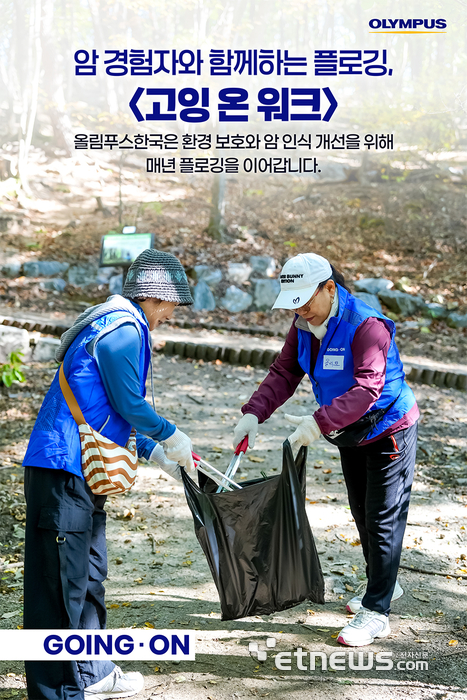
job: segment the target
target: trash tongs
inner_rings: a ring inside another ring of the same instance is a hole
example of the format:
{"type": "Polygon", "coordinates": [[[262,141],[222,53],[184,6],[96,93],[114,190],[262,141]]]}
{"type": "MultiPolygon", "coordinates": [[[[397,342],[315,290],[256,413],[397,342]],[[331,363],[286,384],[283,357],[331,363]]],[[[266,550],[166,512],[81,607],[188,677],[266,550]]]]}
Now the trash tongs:
{"type": "Polygon", "coordinates": [[[234,483],[236,482],[231,482],[231,480],[237,471],[241,461],[243,455],[248,448],[248,436],[245,436],[243,440],[238,444],[235,450],[234,455],[226,471],[222,482],[217,490],[217,494],[227,487],[227,482],[234,483]]]}
{"type": "Polygon", "coordinates": [[[196,453],[192,452],[193,459],[196,463],[196,469],[204,474],[214,481],[219,487],[217,491],[219,493],[222,489],[229,490],[233,490],[232,486],[237,489],[241,489],[241,486],[232,480],[228,475],[221,472],[204,460],[198,455],[196,453]]]}

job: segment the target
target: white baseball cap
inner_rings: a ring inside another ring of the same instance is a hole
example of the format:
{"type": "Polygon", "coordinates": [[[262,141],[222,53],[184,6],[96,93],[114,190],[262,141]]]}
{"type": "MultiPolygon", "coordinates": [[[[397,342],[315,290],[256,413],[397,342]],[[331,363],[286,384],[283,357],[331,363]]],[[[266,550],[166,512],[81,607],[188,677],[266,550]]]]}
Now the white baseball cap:
{"type": "Polygon", "coordinates": [[[311,253],[300,254],[292,258],[285,263],[280,274],[280,280],[281,290],[272,308],[294,309],[302,306],[308,302],[315,292],[321,282],[327,281],[332,275],[332,269],[330,264],[327,259],[319,255],[311,253]]]}

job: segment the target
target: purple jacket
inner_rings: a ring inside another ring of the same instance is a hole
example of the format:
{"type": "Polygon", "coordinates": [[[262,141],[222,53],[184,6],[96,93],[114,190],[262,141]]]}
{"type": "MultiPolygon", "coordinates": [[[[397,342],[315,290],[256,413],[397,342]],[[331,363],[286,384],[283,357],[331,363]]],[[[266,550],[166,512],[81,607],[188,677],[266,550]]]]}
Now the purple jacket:
{"type": "MultiPolygon", "coordinates": [[[[367,412],[377,400],[381,393],[385,382],[386,360],[391,338],[387,326],[381,319],[370,317],[363,321],[356,330],[352,344],[352,353],[354,360],[354,373],[355,383],[348,391],[332,400],[331,404],[321,406],[313,415],[322,433],[327,434],[334,430],[341,429],[357,420],[367,412]]],[[[256,415],[260,424],[268,419],[274,411],[291,397],[305,374],[297,360],[298,336],[296,324],[302,320],[298,318],[293,322],[280,355],[270,367],[268,375],[241,410],[243,414],[249,413],[256,415]]],[[[415,423],[420,416],[416,402],[407,414],[374,440],[376,440],[406,428],[415,423]]],[[[312,358],[316,358],[320,345],[319,340],[312,335],[312,358]]]]}

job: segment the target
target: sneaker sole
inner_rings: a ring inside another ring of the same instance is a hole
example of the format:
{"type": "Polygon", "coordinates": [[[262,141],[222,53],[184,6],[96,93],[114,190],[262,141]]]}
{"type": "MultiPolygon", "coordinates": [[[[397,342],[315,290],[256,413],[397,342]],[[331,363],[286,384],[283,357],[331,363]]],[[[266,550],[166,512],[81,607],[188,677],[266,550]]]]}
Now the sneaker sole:
{"type": "Polygon", "coordinates": [[[377,639],[384,638],[388,636],[391,632],[389,625],[387,630],[380,633],[374,637],[368,637],[367,640],[369,641],[360,641],[358,642],[346,641],[343,636],[339,635],[337,641],[342,644],[348,646],[356,647],[361,646],[366,646],[372,643],[377,639]]]}
{"type": "Polygon", "coordinates": [[[108,691],[100,693],[87,693],[85,692],[84,696],[85,700],[110,700],[115,699],[132,697],[140,693],[144,688],[144,680],[141,686],[137,690],[135,689],[127,691],[108,691]]]}
{"type": "Polygon", "coordinates": [[[120,698],[125,698],[132,697],[138,694],[144,689],[144,685],[138,690],[126,691],[113,693],[109,692],[97,694],[85,694],[85,700],[111,700],[114,698],[117,700],[120,698]]]}

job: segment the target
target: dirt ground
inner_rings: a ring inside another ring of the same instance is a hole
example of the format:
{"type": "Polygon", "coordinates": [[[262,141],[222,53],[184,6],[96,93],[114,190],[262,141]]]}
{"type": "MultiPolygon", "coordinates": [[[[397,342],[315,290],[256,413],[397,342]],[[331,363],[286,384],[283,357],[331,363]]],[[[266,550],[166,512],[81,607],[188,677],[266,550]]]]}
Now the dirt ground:
{"type": "MultiPolygon", "coordinates": [[[[218,596],[204,556],[196,538],[182,485],[146,463],[141,465],[136,485],[127,495],[107,499],[109,576],[106,585],[109,628],[134,627],[164,629],[192,629],[196,631],[196,662],[122,662],[124,670],[141,670],[147,682],[140,700],[165,699],[223,700],[253,696],[302,700],[314,694],[327,700],[467,699],[467,534],[466,525],[467,489],[467,406],[463,392],[417,385],[413,386],[422,412],[417,466],[399,579],[406,594],[393,605],[390,636],[358,651],[369,652],[392,651],[393,670],[323,670],[276,670],[273,654],[298,648],[329,653],[342,649],[336,642],[336,635],[349,619],[344,605],[364,579],[364,565],[341,474],[337,449],[322,440],[309,449],[307,472],[307,509],[326,581],[326,605],[303,603],[290,611],[222,623],[218,596]],[[266,661],[260,663],[248,645],[254,641],[265,651],[267,637],[277,640],[266,661]]],[[[240,415],[240,407],[266,374],[264,370],[154,356],[156,408],[191,436],[197,453],[223,471],[231,458],[232,429],[240,415]]],[[[0,629],[14,629],[22,624],[22,579],[24,507],[21,461],[36,414],[55,370],[53,365],[30,364],[26,383],[3,392],[0,399],[1,430],[0,445],[0,569],[0,629]]],[[[239,480],[278,473],[281,467],[282,442],[291,432],[283,413],[306,414],[313,410],[314,402],[310,387],[304,381],[294,397],[262,426],[255,449],[244,460],[239,480]]],[[[0,662],[0,699],[25,698],[22,662],[0,662]]]]}

